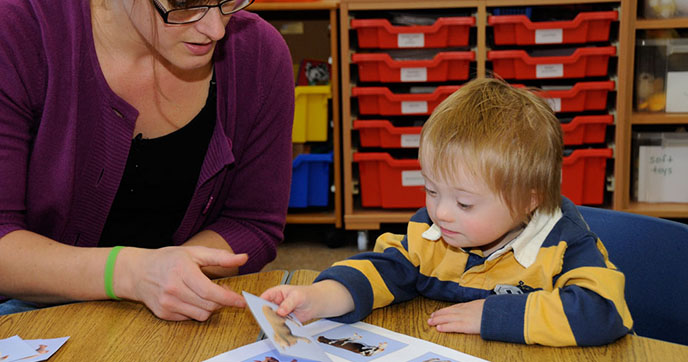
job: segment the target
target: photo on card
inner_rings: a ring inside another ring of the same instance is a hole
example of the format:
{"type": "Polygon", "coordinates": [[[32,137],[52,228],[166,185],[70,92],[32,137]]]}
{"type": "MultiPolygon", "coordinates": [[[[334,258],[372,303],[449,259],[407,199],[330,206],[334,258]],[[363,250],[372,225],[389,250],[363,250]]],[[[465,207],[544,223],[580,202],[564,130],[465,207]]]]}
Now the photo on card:
{"type": "Polygon", "coordinates": [[[242,292],[251,312],[265,334],[275,347],[281,354],[301,358],[311,358],[317,361],[329,361],[322,348],[303,329],[303,325],[291,314],[284,318],[276,313],[277,305],[268,301],[246,292],[242,292]]]}
{"type": "Polygon", "coordinates": [[[0,340],[0,361],[13,361],[28,357],[35,354],[35,350],[31,348],[31,346],[18,336],[16,335],[2,340],[0,340]]]}
{"type": "Polygon", "coordinates": [[[459,361],[433,353],[430,352],[418,357],[408,361],[409,362],[459,362],[459,361]]]}
{"type": "Polygon", "coordinates": [[[370,361],[394,352],[407,346],[406,344],[388,337],[380,335],[348,325],[342,325],[342,326],[316,334],[314,337],[326,352],[354,362],[361,361],[370,361]]]}
{"type": "Polygon", "coordinates": [[[281,354],[275,349],[268,352],[261,353],[253,357],[244,360],[241,362],[319,362],[319,361],[308,359],[292,357],[293,356],[286,356],[281,354]]]}
{"type": "Polygon", "coordinates": [[[35,350],[34,354],[28,357],[21,359],[22,362],[34,362],[43,361],[49,359],[70,337],[60,337],[62,338],[47,339],[25,340],[25,342],[35,350]]]}

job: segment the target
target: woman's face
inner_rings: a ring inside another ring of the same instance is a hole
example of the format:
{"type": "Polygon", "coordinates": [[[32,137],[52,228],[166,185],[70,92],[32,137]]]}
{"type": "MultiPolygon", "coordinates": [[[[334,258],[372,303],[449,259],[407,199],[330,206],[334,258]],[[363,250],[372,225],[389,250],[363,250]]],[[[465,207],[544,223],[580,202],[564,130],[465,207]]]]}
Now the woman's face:
{"type": "MultiPolygon", "coordinates": [[[[151,0],[124,0],[125,9],[128,13],[134,27],[146,42],[148,47],[158,53],[160,57],[174,67],[184,70],[192,70],[207,66],[210,62],[218,40],[222,39],[225,35],[225,29],[232,15],[223,15],[217,7],[211,8],[201,20],[188,24],[174,25],[165,23],[151,0]]],[[[173,9],[171,0],[159,0],[160,4],[167,10],[173,9]]]]}

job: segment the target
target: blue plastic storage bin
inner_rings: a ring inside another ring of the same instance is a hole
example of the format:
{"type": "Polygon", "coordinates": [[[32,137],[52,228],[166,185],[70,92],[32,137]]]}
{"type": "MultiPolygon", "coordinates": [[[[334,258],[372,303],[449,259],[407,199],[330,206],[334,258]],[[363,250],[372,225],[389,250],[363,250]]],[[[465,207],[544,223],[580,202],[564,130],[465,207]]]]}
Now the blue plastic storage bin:
{"type": "Polygon", "coordinates": [[[293,161],[293,169],[289,207],[294,208],[328,206],[330,185],[329,181],[330,165],[333,161],[333,153],[325,154],[299,154],[293,161]]]}
{"type": "Polygon", "coordinates": [[[492,14],[495,15],[525,15],[529,18],[531,18],[532,14],[532,8],[530,7],[503,7],[501,8],[496,8],[492,10],[492,14]]]}

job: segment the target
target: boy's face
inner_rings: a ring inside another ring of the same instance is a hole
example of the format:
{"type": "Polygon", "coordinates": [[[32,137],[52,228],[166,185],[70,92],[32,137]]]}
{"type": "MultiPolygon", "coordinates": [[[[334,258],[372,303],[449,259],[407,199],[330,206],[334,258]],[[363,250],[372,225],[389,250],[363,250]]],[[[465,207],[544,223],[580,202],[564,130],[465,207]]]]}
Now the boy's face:
{"type": "Polygon", "coordinates": [[[481,179],[465,173],[456,176],[450,183],[423,169],[426,192],[426,205],[429,215],[433,222],[441,228],[443,241],[452,246],[469,249],[477,247],[483,250],[484,256],[500,248],[513,238],[515,232],[519,231],[521,222],[513,219],[507,206],[502,200],[498,194],[493,193],[481,179]]]}

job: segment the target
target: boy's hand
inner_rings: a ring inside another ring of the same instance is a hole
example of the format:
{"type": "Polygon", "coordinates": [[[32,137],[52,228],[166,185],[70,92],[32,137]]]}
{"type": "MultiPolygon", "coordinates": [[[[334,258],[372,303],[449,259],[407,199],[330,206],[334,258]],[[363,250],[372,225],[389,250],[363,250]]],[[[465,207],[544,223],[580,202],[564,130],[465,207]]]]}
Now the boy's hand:
{"type": "Polygon", "coordinates": [[[314,312],[312,303],[316,302],[310,298],[307,289],[311,286],[302,286],[280,285],[266,290],[260,297],[278,305],[277,314],[283,317],[293,312],[297,319],[302,322],[306,322],[316,317],[314,312]]]}
{"type": "Polygon", "coordinates": [[[306,286],[300,286],[282,285],[271,288],[265,291],[260,297],[278,305],[277,313],[281,316],[285,316],[290,313],[294,313],[295,317],[303,323],[316,318],[335,317],[349,312],[354,309],[353,299],[347,289],[339,283],[333,280],[324,280],[317,283],[306,286]]]}
{"type": "Polygon", "coordinates": [[[431,326],[435,326],[438,332],[454,332],[470,334],[479,334],[480,330],[483,307],[485,300],[481,299],[464,303],[460,303],[438,310],[431,314],[428,323],[431,326]]]}

